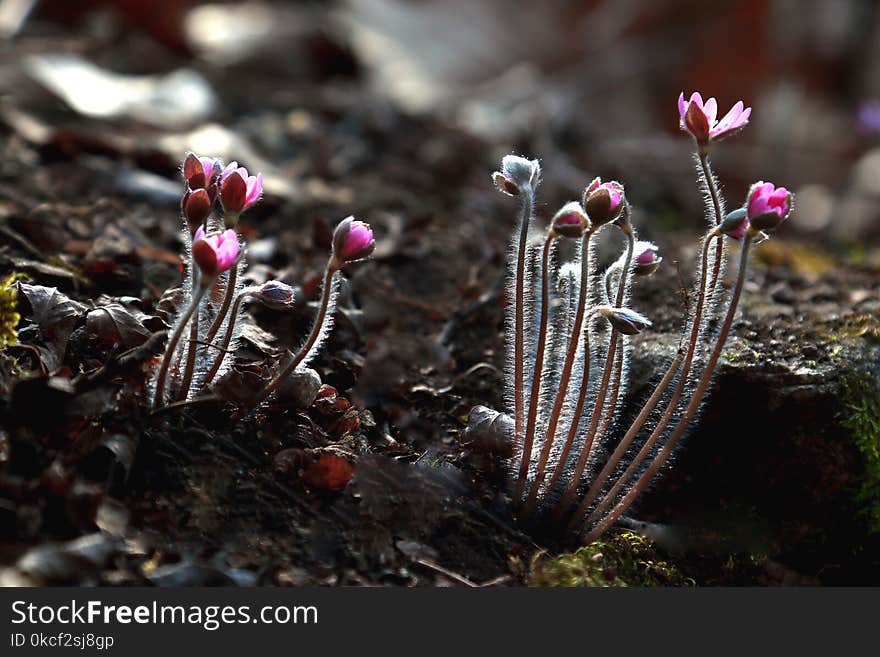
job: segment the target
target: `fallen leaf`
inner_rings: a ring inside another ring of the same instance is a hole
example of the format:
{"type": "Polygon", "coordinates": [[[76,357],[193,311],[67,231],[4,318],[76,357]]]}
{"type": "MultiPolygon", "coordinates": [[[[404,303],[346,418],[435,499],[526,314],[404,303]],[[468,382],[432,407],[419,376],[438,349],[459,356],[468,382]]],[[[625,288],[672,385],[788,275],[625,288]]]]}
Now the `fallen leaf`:
{"type": "Polygon", "coordinates": [[[353,466],[343,457],[331,454],[322,454],[317,459],[307,466],[302,475],[302,480],[309,486],[325,490],[340,491],[344,489],[351,478],[353,471],[353,466]]]}

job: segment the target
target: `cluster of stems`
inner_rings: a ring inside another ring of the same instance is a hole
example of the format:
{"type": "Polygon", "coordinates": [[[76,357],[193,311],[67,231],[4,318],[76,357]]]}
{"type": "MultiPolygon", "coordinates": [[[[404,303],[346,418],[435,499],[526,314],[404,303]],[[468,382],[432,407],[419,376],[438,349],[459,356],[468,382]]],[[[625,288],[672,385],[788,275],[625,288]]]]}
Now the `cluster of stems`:
{"type": "MultiPolygon", "coordinates": [[[[185,233],[189,255],[183,291],[184,302],[170,334],[164,355],[154,377],[153,406],[155,411],[201,399],[212,398],[209,392],[233,362],[243,303],[250,300],[279,310],[293,307],[293,288],[278,281],[247,287],[241,286],[246,243],[237,230],[239,214],[258,200],[262,185],[262,176],[248,176],[247,171],[233,163],[222,170],[215,158],[198,158],[190,153],[183,166],[187,187],[181,206],[187,226],[185,233]],[[220,218],[214,216],[215,198],[219,199],[220,218]]],[[[347,263],[367,257],[375,246],[368,224],[348,218],[338,224],[334,237],[334,248],[326,265],[318,311],[307,338],[296,352],[288,350],[283,354],[281,368],[245,405],[245,412],[252,410],[268,399],[297,369],[306,367],[317,353],[330,331],[341,269],[347,263]]]]}
{"type": "Polygon", "coordinates": [[[666,463],[694,419],[708,389],[732,325],[743,288],[751,247],[791,213],[791,194],[766,182],[754,185],[744,207],[726,215],[722,195],[709,163],[709,138],[695,135],[698,181],[705,198],[708,229],[702,240],[692,302],[676,354],[629,426],[621,426],[619,409],[624,398],[631,337],[650,326],[650,320],[628,308],[634,278],[653,272],[659,263],[655,246],[637,240],[622,186],[595,180],[585,192],[582,204],[571,202],[558,211],[545,235],[538,237],[533,214],[540,171],[538,162],[508,155],[495,175],[496,186],[520,200],[519,221],[509,262],[511,303],[508,312],[508,396],[513,416],[515,454],[511,469],[512,494],[522,520],[540,515],[593,542],[625,513],[666,463]],[[612,226],[623,238],[622,256],[604,271],[598,271],[594,250],[597,234],[612,226]],[[729,295],[720,285],[724,272],[726,241],[741,240],[736,281],[729,295]],[[558,262],[556,243],[565,237],[578,239],[571,262],[558,262]]]}

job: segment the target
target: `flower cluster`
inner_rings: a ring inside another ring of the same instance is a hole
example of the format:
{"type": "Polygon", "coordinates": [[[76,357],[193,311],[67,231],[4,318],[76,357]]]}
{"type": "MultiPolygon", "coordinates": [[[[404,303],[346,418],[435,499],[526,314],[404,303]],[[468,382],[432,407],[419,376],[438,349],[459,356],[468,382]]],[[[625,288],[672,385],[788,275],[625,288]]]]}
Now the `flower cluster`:
{"type": "MultiPolygon", "coordinates": [[[[280,281],[269,281],[260,286],[243,287],[240,281],[246,244],[237,230],[240,216],[260,200],[263,190],[263,174],[251,175],[235,161],[223,166],[219,159],[189,153],[183,163],[182,172],[186,187],[180,204],[191,254],[184,289],[184,300],[154,380],[153,403],[157,410],[171,401],[184,402],[213,384],[216,377],[231,365],[243,301],[252,300],[275,309],[291,308],[294,302],[294,289],[280,281]],[[221,215],[214,219],[215,210],[221,215]],[[188,333],[188,340],[181,339],[188,333]]],[[[375,244],[372,231],[367,224],[349,217],[339,223],[334,234],[333,247],[326,270],[319,314],[304,345],[296,354],[290,353],[280,373],[254,395],[250,408],[255,407],[271,395],[297,368],[305,366],[317,351],[329,331],[340,269],[347,263],[366,258],[372,253],[375,244]]]]}
{"type": "MultiPolygon", "coordinates": [[[[521,210],[509,263],[511,287],[507,326],[508,357],[507,390],[512,421],[492,424],[512,430],[514,451],[511,473],[512,494],[524,519],[537,514],[567,521],[568,528],[594,541],[626,511],[664,464],[696,414],[728,336],[744,284],[749,250],[787,219],[792,210],[792,194],[786,189],[763,181],[753,184],[741,208],[725,214],[724,202],[708,161],[710,145],[744,129],[752,111],[739,102],[718,121],[716,100],[694,93],[687,101],[682,93],[678,105],[681,128],[693,137],[697,151],[699,184],[710,192],[707,201],[708,231],[703,239],[693,305],[682,338],[682,346],[646,404],[628,426],[623,426],[617,410],[625,389],[631,337],[651,328],[651,320],[630,307],[633,279],[653,274],[663,262],[656,244],[637,240],[623,184],[597,178],[587,185],[580,201],[567,202],[554,216],[542,238],[534,236],[535,193],[541,176],[539,161],[510,155],[492,178],[499,190],[520,200],[521,210]],[[613,225],[626,242],[621,256],[600,273],[592,261],[596,234],[613,225]],[[728,297],[720,284],[725,238],[741,241],[738,280],[728,297]],[[555,255],[558,239],[577,240],[572,261],[561,263],[555,255]],[[610,455],[603,448],[615,433],[621,433],[610,455]]],[[[486,411],[479,407],[478,420],[485,425],[486,411]]]]}

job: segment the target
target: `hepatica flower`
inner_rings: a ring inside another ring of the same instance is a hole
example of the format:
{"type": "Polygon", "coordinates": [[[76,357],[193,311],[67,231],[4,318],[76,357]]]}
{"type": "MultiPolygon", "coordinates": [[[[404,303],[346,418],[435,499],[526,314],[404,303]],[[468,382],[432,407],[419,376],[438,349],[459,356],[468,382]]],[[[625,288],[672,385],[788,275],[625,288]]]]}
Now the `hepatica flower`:
{"type": "Polygon", "coordinates": [[[738,101],[721,120],[717,120],[717,102],[715,98],[709,98],[704,104],[700,92],[695,92],[691,95],[690,100],[685,100],[683,91],[679,96],[678,103],[681,129],[690,133],[698,143],[703,145],[713,141],[721,140],[739,131],[747,124],[752,108],[744,108],[743,101],[738,101]]]}
{"type": "Polygon", "coordinates": [[[590,221],[580,203],[573,201],[568,203],[559,210],[553,218],[551,222],[551,229],[557,234],[567,237],[580,237],[590,226],[590,221]]]}
{"type": "Polygon", "coordinates": [[[662,261],[662,257],[660,257],[658,246],[650,242],[640,241],[635,244],[634,251],[634,274],[641,276],[651,275],[659,266],[662,261]]]}
{"type": "Polygon", "coordinates": [[[538,184],[541,172],[539,160],[532,160],[516,155],[506,155],[502,161],[502,169],[493,173],[493,181],[499,190],[511,196],[517,196],[521,194],[524,188],[528,186],[534,189],[538,184]]]}
{"type": "Polygon", "coordinates": [[[203,228],[199,228],[195,234],[192,249],[193,257],[205,277],[211,279],[231,268],[235,263],[239,253],[239,244],[237,235],[235,230],[229,229],[206,234],[203,228]]]}
{"type": "Polygon", "coordinates": [[[624,205],[623,200],[623,186],[615,181],[603,182],[597,176],[586,189],[583,198],[583,206],[593,226],[597,227],[615,220],[620,216],[624,205]]]}
{"type": "Polygon", "coordinates": [[[749,192],[746,208],[749,224],[757,230],[762,231],[771,231],[777,228],[790,214],[792,207],[792,195],[785,187],[775,187],[773,183],[761,181],[753,185],[749,192]]]}
{"type": "Polygon", "coordinates": [[[184,161],[183,168],[183,175],[186,180],[190,190],[207,189],[211,186],[220,167],[219,163],[214,157],[202,157],[198,156],[193,153],[189,153],[184,161]]]}
{"type": "Polygon", "coordinates": [[[260,198],[263,188],[263,178],[261,173],[254,176],[249,174],[246,168],[238,166],[237,162],[233,161],[220,173],[220,193],[221,201],[226,212],[237,215],[254,205],[260,198]]]}
{"type": "Polygon", "coordinates": [[[599,313],[606,317],[612,326],[625,335],[635,335],[652,325],[651,320],[637,312],[627,308],[617,308],[608,306],[604,306],[597,309],[599,313]]]}
{"type": "Polygon", "coordinates": [[[356,220],[352,217],[348,217],[341,222],[334,231],[333,242],[333,254],[340,264],[357,261],[368,257],[375,248],[375,242],[372,230],[369,225],[362,221],[356,220]]]}

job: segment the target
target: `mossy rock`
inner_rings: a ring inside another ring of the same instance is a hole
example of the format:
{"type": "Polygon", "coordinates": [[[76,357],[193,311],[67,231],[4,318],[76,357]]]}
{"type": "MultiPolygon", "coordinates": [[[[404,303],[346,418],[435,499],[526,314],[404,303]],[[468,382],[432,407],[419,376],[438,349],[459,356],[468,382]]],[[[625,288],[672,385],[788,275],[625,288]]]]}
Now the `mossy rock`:
{"type": "Polygon", "coordinates": [[[675,566],[671,565],[649,540],[633,532],[621,532],[592,543],[571,553],[566,553],[553,558],[537,556],[527,581],[528,585],[539,587],[581,587],[585,586],[616,587],[681,586],[694,583],[681,575],[675,566]]]}

